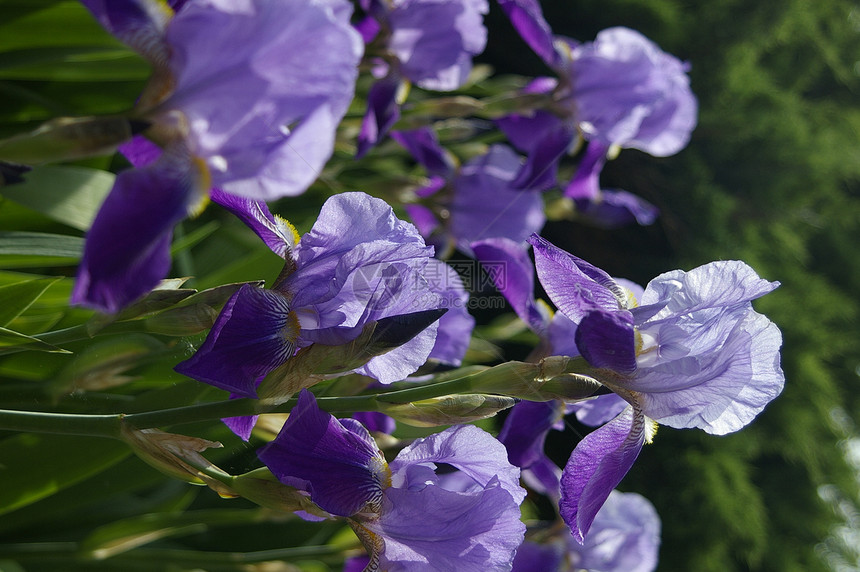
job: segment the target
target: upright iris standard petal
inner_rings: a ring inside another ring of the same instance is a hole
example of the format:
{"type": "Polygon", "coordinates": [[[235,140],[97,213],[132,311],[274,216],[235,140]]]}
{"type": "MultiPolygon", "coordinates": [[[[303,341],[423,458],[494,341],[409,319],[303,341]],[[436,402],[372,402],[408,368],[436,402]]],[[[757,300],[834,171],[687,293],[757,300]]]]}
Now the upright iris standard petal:
{"type": "Polygon", "coordinates": [[[195,208],[208,185],[205,175],[182,148],[171,148],[154,163],[145,169],[129,170],[118,175],[113,188],[101,208],[87,234],[87,238],[75,285],[72,293],[71,302],[112,313],[116,312],[146,293],[166,275],[171,263],[169,249],[174,225],[183,219],[195,208]]]}
{"type": "Polygon", "coordinates": [[[240,6],[229,0],[204,0],[186,5],[169,24],[166,37],[173,50],[171,68],[176,78],[176,89],[164,106],[181,110],[187,121],[194,152],[205,159],[213,174],[213,184],[225,191],[250,198],[266,200],[301,193],[318,175],[333,149],[335,128],[352,99],[358,61],[363,50],[359,35],[349,26],[349,13],[340,2],[252,0],[240,6]]]}
{"type": "Polygon", "coordinates": [[[646,421],[641,412],[633,407],[629,407],[614,420],[586,436],[575,448],[562,474],[561,483],[562,493],[559,508],[562,517],[571,529],[573,536],[579,543],[583,542],[596,515],[611,492],[631,468],[643,446],[646,436],[646,421]]]}
{"type": "Polygon", "coordinates": [[[581,354],[593,367],[610,369],[623,374],[632,374],[636,369],[635,334],[632,315],[627,312],[607,312],[598,310],[587,313],[580,322],[577,328],[575,336],[577,346],[581,354]]]}
{"type": "Polygon", "coordinates": [[[366,430],[358,422],[346,425],[319,409],[313,396],[308,390],[303,390],[296,406],[276,438],[259,451],[258,456],[282,482],[308,490],[313,502],[330,513],[341,516],[352,516],[369,505],[379,504],[383,488],[388,486],[388,469],[384,458],[366,430]]]}
{"type": "Polygon", "coordinates": [[[675,154],[686,146],[697,121],[697,102],[690,89],[685,65],[672,56],[663,52],[652,42],[636,31],[617,26],[600,32],[594,41],[576,46],[571,53],[570,74],[573,79],[572,98],[576,106],[576,119],[587,138],[607,144],[639,149],[659,158],[675,154]]]}
{"type": "Polygon", "coordinates": [[[388,17],[392,29],[388,47],[397,56],[404,76],[425,89],[447,91],[455,89],[464,83],[471,69],[472,57],[484,51],[487,33],[482,21],[489,8],[486,0],[401,0],[394,2],[388,17]]]}
{"type": "Polygon", "coordinates": [[[280,292],[244,285],[229,300],[219,315],[204,343],[192,357],[176,366],[177,372],[245,397],[256,398],[256,383],[269,372],[285,362],[294,352],[299,330],[294,319],[290,320],[290,306],[288,301],[280,292]]]}

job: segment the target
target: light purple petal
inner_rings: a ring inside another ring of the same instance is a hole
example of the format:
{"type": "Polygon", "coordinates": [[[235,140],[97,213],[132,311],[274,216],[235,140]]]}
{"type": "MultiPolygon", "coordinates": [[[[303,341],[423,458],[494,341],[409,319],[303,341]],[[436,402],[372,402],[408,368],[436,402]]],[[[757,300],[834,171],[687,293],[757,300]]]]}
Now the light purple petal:
{"type": "Polygon", "coordinates": [[[72,304],[79,304],[109,313],[114,313],[151,290],[166,276],[171,264],[169,248],[174,225],[186,217],[189,211],[199,200],[199,194],[206,190],[199,187],[205,178],[196,171],[187,154],[175,149],[163,154],[158,161],[143,169],[130,169],[119,174],[110,193],[101,207],[88,233],[71,300],[72,304]]]}
{"type": "Polygon", "coordinates": [[[467,251],[472,242],[489,238],[504,237],[519,243],[541,229],[545,221],[542,196],[537,192],[523,191],[513,187],[512,181],[521,164],[517,155],[507,146],[493,145],[486,154],[473,159],[464,165],[453,182],[454,192],[450,208],[450,228],[461,249],[467,251]]]}
{"type": "Polygon", "coordinates": [[[611,369],[622,374],[632,374],[637,368],[634,327],[632,315],[625,311],[608,312],[604,311],[591,311],[586,314],[579,323],[575,337],[577,346],[581,354],[592,367],[611,369]]]}
{"type": "Polygon", "coordinates": [[[389,75],[377,81],[371,86],[367,98],[368,104],[357,140],[357,147],[356,158],[361,158],[372,148],[381,142],[400,117],[400,105],[397,101],[397,94],[401,85],[401,77],[394,75],[389,75]]]}
{"type": "Polygon", "coordinates": [[[465,493],[449,491],[434,485],[429,485],[420,490],[409,490],[392,487],[384,492],[381,515],[378,519],[362,523],[372,532],[384,538],[384,549],[380,555],[380,569],[396,572],[435,572],[441,570],[454,570],[465,572],[480,572],[509,569],[515,552],[523,539],[525,527],[520,520],[519,502],[514,500],[497,478],[492,478],[482,490],[465,493]]]}
{"type": "Polygon", "coordinates": [[[583,543],[596,515],[612,491],[627,473],[641,450],[645,437],[645,419],[641,412],[630,407],[611,422],[595,430],[578,443],[564,469],[561,482],[562,493],[559,508],[562,517],[571,529],[574,538],[578,543],[583,543]]]}
{"type": "Polygon", "coordinates": [[[482,21],[482,16],[487,13],[489,7],[486,0],[402,0],[395,4],[389,15],[392,34],[389,43],[389,49],[399,58],[402,74],[424,89],[447,91],[455,89],[465,82],[471,70],[473,56],[483,52],[487,33],[482,21]]]}
{"type": "Polygon", "coordinates": [[[258,453],[260,460],[284,483],[295,487],[303,482],[314,503],[330,513],[342,516],[350,516],[358,512],[368,504],[377,505],[381,499],[382,489],[387,486],[388,470],[383,456],[365,429],[352,420],[339,421],[329,414],[319,409],[313,396],[309,391],[303,390],[287,421],[275,440],[264,446],[258,453]]]}
{"type": "Polygon", "coordinates": [[[771,282],[760,278],[750,266],[740,261],[715,261],[687,272],[676,270],[662,274],[649,282],[640,300],[640,306],[661,305],[662,309],[660,313],[653,316],[649,320],[658,320],[672,315],[687,314],[706,308],[713,308],[741,304],[758,298],[774,290],[779,286],[779,282],[771,282]]]}
{"type": "Polygon", "coordinates": [[[244,285],[234,294],[223,308],[204,343],[192,357],[176,366],[177,372],[245,397],[255,398],[257,381],[292,356],[295,347],[296,325],[289,318],[290,308],[288,300],[279,292],[244,285]]]}
{"type": "Polygon", "coordinates": [[[577,324],[572,321],[560,312],[556,312],[551,318],[547,332],[546,337],[550,344],[552,355],[558,355],[574,357],[580,355],[575,340],[575,335],[577,324]]]}
{"type": "Polygon", "coordinates": [[[542,137],[533,145],[528,154],[526,162],[512,183],[515,188],[524,189],[546,190],[557,186],[557,173],[559,162],[563,156],[567,153],[575,139],[575,134],[567,125],[561,124],[559,126],[544,133],[542,137]]]}
{"type": "Polygon", "coordinates": [[[722,315],[719,321],[706,327],[706,334],[696,342],[689,355],[675,359],[667,358],[658,359],[653,365],[641,366],[631,389],[642,392],[639,399],[646,414],[667,425],[678,428],[697,427],[714,434],[724,434],[738,430],[750,422],[772,400],[781,392],[784,384],[784,375],[779,363],[779,351],[782,340],[779,328],[764,316],[749,309],[738,313],[722,315]],[[726,321],[734,324],[731,330],[723,334],[726,321]]]}
{"type": "Polygon", "coordinates": [[[273,0],[250,0],[238,5],[232,0],[203,0],[186,4],[168,25],[167,38],[172,50],[170,66],[176,81],[175,90],[163,107],[182,111],[188,123],[193,153],[205,159],[212,173],[214,186],[252,199],[267,200],[300,193],[317,177],[333,149],[334,131],[352,99],[363,44],[357,32],[349,25],[349,4],[340,1],[284,2],[273,0]]]}
{"type": "Polygon", "coordinates": [[[540,4],[535,0],[499,0],[499,5],[508,17],[515,28],[522,38],[543,61],[550,67],[556,67],[559,58],[553,46],[553,36],[552,31],[543,16],[540,4]]]}
{"type": "Polygon", "coordinates": [[[651,572],[657,568],[661,524],[659,517],[652,504],[642,496],[634,493],[623,493],[613,490],[595,518],[591,529],[582,546],[570,546],[579,555],[575,559],[577,568],[606,572],[651,572]]]}
{"type": "Polygon", "coordinates": [[[403,449],[391,464],[392,482],[398,487],[398,481],[405,479],[408,468],[413,465],[431,463],[444,463],[454,466],[474,480],[480,487],[487,487],[492,480],[497,479],[502,487],[519,504],[525,496],[525,491],[519,484],[520,469],[509,463],[506,449],[500,442],[484,431],[472,425],[462,425],[449,428],[439,433],[417,441],[403,449]]]}
{"type": "Polygon", "coordinates": [[[518,317],[539,335],[543,335],[549,325],[547,316],[539,308],[534,299],[534,267],[525,245],[506,238],[493,238],[472,243],[471,248],[475,256],[479,260],[499,291],[507,300],[518,317]]]}
{"type": "Polygon", "coordinates": [[[407,204],[403,206],[412,221],[424,237],[430,237],[434,230],[440,226],[440,222],[431,210],[421,205],[413,204],[407,204]]]}
{"type": "Polygon", "coordinates": [[[552,302],[571,320],[577,324],[589,311],[602,309],[610,312],[619,310],[619,298],[621,294],[616,283],[605,272],[553,245],[541,237],[534,235],[528,240],[534,247],[536,269],[540,281],[552,302]]]}
{"type": "Polygon", "coordinates": [[[615,393],[602,395],[583,401],[567,405],[567,412],[574,413],[578,421],[586,425],[594,427],[600,426],[619,415],[628,405],[626,401],[615,393]]]}
{"type": "Polygon", "coordinates": [[[605,163],[608,146],[592,140],[588,145],[574,176],[565,189],[564,194],[572,199],[594,201],[600,194],[599,176],[605,163]]]}
{"type": "Polygon", "coordinates": [[[575,104],[577,122],[588,139],[600,141],[605,144],[639,149],[655,156],[668,156],[678,152],[686,145],[697,120],[697,103],[689,87],[689,81],[684,64],[672,56],[663,52],[652,42],[637,32],[626,28],[616,27],[600,32],[594,42],[582,44],[573,49],[570,75],[574,78],[572,98],[575,104]]]}

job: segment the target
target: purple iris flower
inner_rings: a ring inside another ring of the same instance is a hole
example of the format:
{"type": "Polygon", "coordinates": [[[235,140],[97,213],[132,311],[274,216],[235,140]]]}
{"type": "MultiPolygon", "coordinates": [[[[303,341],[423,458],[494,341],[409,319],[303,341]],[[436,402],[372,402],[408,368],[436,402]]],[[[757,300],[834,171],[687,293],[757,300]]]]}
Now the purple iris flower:
{"type": "Polygon", "coordinates": [[[507,461],[504,447],[488,434],[473,426],[456,426],[408,445],[389,465],[366,429],[354,419],[337,419],[319,409],[312,394],[304,389],[296,406],[276,439],[261,449],[258,456],[281,482],[305,491],[313,502],[332,515],[346,518],[371,553],[367,570],[418,571],[458,570],[479,572],[510,569],[516,549],[522,542],[526,527],[520,522],[519,506],[526,493],[519,485],[519,470],[507,461]],[[439,463],[454,467],[457,472],[438,475],[435,470],[439,463]]]}
{"type": "MultiPolygon", "coordinates": [[[[194,356],[178,365],[176,371],[244,397],[256,397],[256,386],[263,377],[291,357],[296,349],[318,342],[327,345],[340,345],[357,337],[366,323],[388,317],[444,307],[443,297],[429,295],[425,273],[437,263],[432,257],[433,249],[426,245],[414,226],[398,219],[384,201],[357,192],[339,194],[326,201],[313,228],[299,240],[287,222],[272,215],[262,202],[219,194],[219,201],[238,215],[276,252],[286,259],[285,271],[270,289],[243,287],[228,301],[203,344],[194,356]]],[[[403,379],[424,363],[434,348],[438,327],[435,323],[404,344],[372,359],[356,371],[386,384],[403,379]]]]}
{"type": "Polygon", "coordinates": [[[761,279],[752,268],[740,261],[716,261],[687,272],[677,270],[660,275],[649,283],[639,299],[600,269],[564,251],[536,235],[529,240],[534,247],[538,277],[552,302],[577,325],[575,340],[580,353],[594,369],[594,377],[630,404],[617,417],[585,437],[575,448],[562,474],[560,512],[578,541],[582,542],[601,506],[632,465],[645,442],[650,440],[658,422],[677,428],[699,428],[718,436],[741,429],[781,392],[784,382],[779,353],[782,340],[778,327],[752,308],[751,301],[775,289],[779,284],[761,279]]]}
{"type": "Polygon", "coordinates": [[[635,493],[622,493],[616,490],[611,492],[607,500],[594,519],[590,533],[583,546],[577,543],[567,534],[562,537],[554,537],[539,544],[528,540],[518,549],[511,572],[572,572],[578,570],[587,570],[591,572],[651,572],[657,567],[661,524],[655,509],[647,499],[635,493]]]}
{"type": "Polygon", "coordinates": [[[368,50],[369,54],[377,52],[375,73],[379,79],[371,88],[368,97],[368,107],[358,139],[358,154],[359,158],[381,141],[400,116],[400,95],[404,92],[407,80],[425,89],[450,92],[464,84],[472,68],[472,57],[482,52],[486,44],[487,33],[483,23],[483,16],[489,9],[487,0],[362,0],[361,4],[368,16],[357,26],[367,42],[376,41],[368,50]]]}
{"type": "Polygon", "coordinates": [[[81,0],[101,25],[152,63],[153,74],[132,112],[134,118],[151,125],[144,133],[164,151],[151,156],[153,163],[122,172],[91,227],[71,301],[113,314],[149,290],[170,270],[169,246],[173,225],[204,207],[209,190],[213,186],[229,193],[262,201],[300,193],[316,178],[333,149],[335,129],[351,101],[363,47],[359,36],[349,24],[351,6],[344,0],[250,0],[238,4],[231,0],[204,0],[172,3],[175,11],[165,3],[153,0],[81,0]]]}
{"type": "MultiPolygon", "coordinates": [[[[580,44],[567,38],[553,35],[536,0],[499,0],[500,5],[522,37],[559,77],[537,79],[525,91],[545,94],[552,101],[548,110],[508,116],[499,120],[498,125],[517,148],[528,153],[528,161],[518,176],[517,183],[524,186],[553,186],[559,160],[570,150],[579,135],[605,150],[615,146],[638,149],[657,157],[671,156],[686,146],[697,121],[697,102],[689,87],[688,66],[665,52],[638,32],[622,27],[610,28],[599,33],[594,41],[580,44]]],[[[624,191],[604,191],[600,201],[585,195],[575,185],[566,189],[585,215],[605,225],[614,226],[629,220],[653,219],[653,207],[624,191]]],[[[586,155],[577,178],[596,176],[602,166],[586,155]]],[[[590,153],[601,153],[595,147],[590,153]]]]}
{"type": "MultiPolygon", "coordinates": [[[[580,422],[592,426],[598,426],[613,418],[625,408],[626,402],[616,394],[612,393],[571,404],[565,404],[557,401],[543,402],[522,401],[514,406],[506,418],[498,439],[507,447],[510,461],[523,470],[523,478],[531,488],[556,500],[559,498],[559,482],[561,471],[544,453],[544,442],[550,430],[564,430],[564,416],[574,412],[580,422]]],[[[532,357],[536,359],[551,355],[579,356],[575,341],[576,324],[560,312],[553,312],[547,304],[534,300],[534,266],[528,254],[527,246],[502,238],[476,242],[471,245],[477,259],[488,268],[504,269],[489,273],[497,288],[508,301],[519,318],[540,337],[541,342],[532,357]]]]}
{"type": "Polygon", "coordinates": [[[494,237],[503,237],[522,243],[533,233],[541,230],[545,221],[543,200],[539,191],[513,188],[512,182],[522,162],[514,151],[503,145],[492,145],[485,154],[472,158],[458,169],[453,158],[442,148],[434,132],[428,128],[411,131],[398,131],[391,134],[427,171],[431,178],[430,184],[416,193],[423,202],[405,205],[406,210],[424,236],[443,253],[454,247],[467,254],[471,254],[471,242],[494,237]]]}

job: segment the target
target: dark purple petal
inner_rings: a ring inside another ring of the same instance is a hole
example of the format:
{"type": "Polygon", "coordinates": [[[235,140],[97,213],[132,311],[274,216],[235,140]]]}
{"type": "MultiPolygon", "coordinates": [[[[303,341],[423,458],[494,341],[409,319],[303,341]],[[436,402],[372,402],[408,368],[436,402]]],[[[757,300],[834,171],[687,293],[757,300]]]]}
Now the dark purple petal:
{"type": "Polygon", "coordinates": [[[568,126],[560,124],[557,128],[547,131],[544,135],[531,149],[528,154],[526,163],[522,168],[512,184],[515,188],[545,190],[557,186],[557,173],[559,162],[570,148],[575,138],[575,134],[568,126]]]}
{"type": "Polygon", "coordinates": [[[356,158],[360,158],[384,139],[390,129],[400,119],[400,105],[397,101],[397,94],[401,86],[401,79],[395,75],[389,75],[373,83],[368,94],[368,106],[363,119],[360,132],[358,136],[356,158]]]}
{"type": "Polygon", "coordinates": [[[380,570],[408,570],[418,572],[434,572],[440,570],[456,570],[460,572],[485,572],[489,570],[504,570],[510,568],[516,549],[523,540],[525,527],[520,520],[519,503],[500,484],[498,478],[494,478],[478,491],[453,492],[431,484],[419,490],[410,490],[391,487],[384,494],[380,518],[362,523],[369,530],[384,539],[384,548],[380,555],[380,570]]]}
{"type": "Polygon", "coordinates": [[[593,311],[586,314],[580,322],[576,331],[575,340],[580,353],[592,367],[611,369],[622,374],[632,374],[637,369],[635,341],[635,333],[632,315],[628,312],[615,311],[617,312],[593,311]]]}
{"type": "Polygon", "coordinates": [[[168,151],[155,163],[143,169],[131,169],[120,173],[87,234],[86,244],[71,299],[72,303],[86,306],[113,314],[151,290],[166,276],[171,264],[169,247],[174,225],[186,217],[204,192],[205,176],[198,172],[186,154],[178,151],[168,151]]]}
{"type": "Polygon", "coordinates": [[[396,429],[396,423],[394,419],[389,416],[379,412],[373,411],[367,412],[355,412],[352,417],[366,427],[368,431],[390,434],[396,429]]]}
{"type": "Polygon", "coordinates": [[[225,418],[220,420],[235,434],[245,441],[249,440],[251,433],[257,422],[258,416],[255,415],[251,416],[244,416],[225,418]]]}
{"type": "Polygon", "coordinates": [[[566,556],[566,552],[561,544],[557,543],[553,543],[544,545],[535,543],[530,541],[525,541],[517,550],[513,565],[511,572],[560,572],[564,569],[562,567],[566,556]]]}
{"type": "Polygon", "coordinates": [[[162,64],[167,63],[169,48],[164,37],[166,27],[173,15],[172,11],[160,2],[154,2],[150,0],[81,0],[82,4],[86,7],[106,30],[153,63],[162,64]]]}
{"type": "Polygon", "coordinates": [[[142,168],[156,161],[160,157],[162,152],[161,148],[141,135],[137,135],[127,142],[120,145],[118,149],[129,161],[135,167],[142,168]]]}
{"type": "Polygon", "coordinates": [[[553,46],[553,36],[552,31],[543,16],[540,4],[535,0],[499,0],[499,5],[508,17],[515,28],[522,38],[543,61],[551,68],[555,68],[558,62],[558,57],[553,46]]]}
{"type": "Polygon", "coordinates": [[[564,121],[554,114],[544,111],[536,111],[531,115],[512,114],[495,120],[497,127],[503,132],[510,143],[518,150],[525,153],[530,153],[539,142],[544,139],[546,134],[553,132],[563,126],[564,121]]]}
{"type": "Polygon", "coordinates": [[[602,190],[595,200],[577,200],[576,205],[579,216],[588,223],[601,228],[612,229],[634,223],[645,226],[653,224],[659,214],[659,210],[654,205],[631,193],[621,190],[602,190]]]}
{"type": "Polygon", "coordinates": [[[276,254],[285,259],[291,256],[291,252],[298,239],[295,229],[285,220],[272,214],[265,202],[245,198],[225,193],[219,189],[212,189],[211,194],[212,201],[227,209],[236,216],[261,238],[266,245],[276,254]]]}
{"type": "Polygon", "coordinates": [[[431,210],[421,205],[413,204],[408,204],[403,207],[423,237],[429,237],[438,226],[439,228],[440,222],[431,210]]]}
{"type": "Polygon", "coordinates": [[[377,19],[372,16],[366,16],[353,25],[361,36],[365,44],[372,42],[379,32],[381,27],[377,19]]]}
{"type": "Polygon", "coordinates": [[[598,142],[592,141],[588,145],[574,176],[564,191],[565,196],[578,200],[595,201],[600,194],[599,176],[605,163],[608,146],[598,142]]]}
{"type": "Polygon", "coordinates": [[[534,235],[528,240],[534,247],[536,269],[540,281],[552,302],[571,320],[577,324],[591,310],[619,311],[620,307],[621,290],[611,277],[603,271],[555,246],[541,237],[534,235]]]}
{"type": "Polygon", "coordinates": [[[295,319],[291,319],[289,302],[283,295],[276,291],[244,285],[234,294],[223,308],[204,343],[193,356],[177,365],[175,369],[179,373],[232,392],[244,397],[256,398],[256,385],[260,379],[291,357],[294,351],[298,328],[295,319]]]}
{"type": "Polygon", "coordinates": [[[549,324],[547,317],[537,306],[534,296],[534,266],[524,245],[505,238],[494,238],[472,243],[471,247],[476,259],[480,262],[498,290],[507,300],[516,314],[536,333],[543,335],[549,324]]]}
{"type": "Polygon", "coordinates": [[[522,401],[514,406],[508,415],[498,436],[498,440],[507,448],[509,462],[525,470],[545,458],[544,445],[546,437],[550,429],[554,428],[563,415],[561,402],[552,401],[548,402],[538,402],[522,401]]]}
{"type": "Polygon", "coordinates": [[[428,128],[422,128],[413,130],[392,132],[391,137],[403,146],[412,156],[415,160],[425,168],[428,174],[433,177],[440,177],[447,179],[454,175],[455,165],[449,154],[442,148],[434,131],[428,128]]]}
{"type": "Polygon", "coordinates": [[[627,473],[638,456],[645,441],[645,419],[641,412],[630,407],[611,422],[592,432],[578,443],[564,469],[561,481],[561,497],[559,508],[562,517],[571,529],[574,539],[582,544],[598,512],[612,491],[627,473]]]}
{"type": "Polygon", "coordinates": [[[320,410],[313,395],[308,390],[303,390],[296,405],[277,437],[258,452],[258,457],[280,481],[292,486],[300,486],[309,492],[314,503],[330,513],[341,516],[351,516],[363,509],[368,503],[375,504],[380,501],[383,488],[388,487],[389,472],[383,456],[363,427],[352,420],[339,421],[329,414],[320,410]]]}

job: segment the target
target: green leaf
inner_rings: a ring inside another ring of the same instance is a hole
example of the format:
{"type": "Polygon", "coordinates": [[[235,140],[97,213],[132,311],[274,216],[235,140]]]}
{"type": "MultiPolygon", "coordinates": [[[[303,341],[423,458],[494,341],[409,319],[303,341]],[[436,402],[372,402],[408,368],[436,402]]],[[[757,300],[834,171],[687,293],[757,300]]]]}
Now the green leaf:
{"type": "Polygon", "coordinates": [[[76,260],[80,258],[84,242],[83,238],[49,233],[25,232],[10,231],[12,232],[0,232],[0,255],[16,255],[58,257],[67,258],[76,260]]]}
{"type": "Polygon", "coordinates": [[[104,199],[113,186],[115,175],[104,171],[82,167],[62,166],[41,166],[26,174],[24,183],[0,188],[0,194],[20,204],[45,215],[54,220],[80,230],[88,230],[104,199]]]}
{"type": "Polygon", "coordinates": [[[72,353],[61,348],[47,343],[37,338],[30,336],[5,328],[0,328],[0,349],[26,345],[28,350],[29,349],[54,353],[72,353]]]}
{"type": "Polygon", "coordinates": [[[0,286],[0,326],[6,326],[17,317],[30,307],[32,303],[42,295],[50,285],[60,279],[58,278],[52,279],[39,279],[21,282],[5,286],[0,286]]]}
{"type": "Polygon", "coordinates": [[[125,444],[119,441],[75,436],[55,435],[19,434],[0,442],[0,514],[4,514],[42,499],[104,470],[128,456],[131,452],[125,444]]]}

